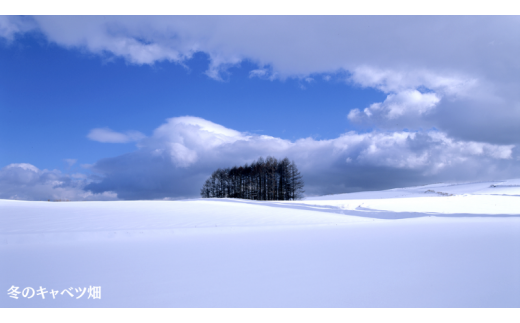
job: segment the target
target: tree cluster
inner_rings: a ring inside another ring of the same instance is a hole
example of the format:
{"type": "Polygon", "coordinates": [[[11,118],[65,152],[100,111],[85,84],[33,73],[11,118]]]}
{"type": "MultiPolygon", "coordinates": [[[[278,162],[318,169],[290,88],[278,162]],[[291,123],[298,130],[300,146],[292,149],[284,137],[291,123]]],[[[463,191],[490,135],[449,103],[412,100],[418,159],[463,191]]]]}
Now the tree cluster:
{"type": "Polygon", "coordinates": [[[261,157],[255,162],[243,166],[223,169],[217,169],[206,181],[201,189],[201,197],[206,198],[239,198],[255,200],[292,200],[301,199],[304,193],[302,176],[298,170],[295,163],[286,158],[280,161],[273,157],[269,156],[265,160],[261,157]]]}

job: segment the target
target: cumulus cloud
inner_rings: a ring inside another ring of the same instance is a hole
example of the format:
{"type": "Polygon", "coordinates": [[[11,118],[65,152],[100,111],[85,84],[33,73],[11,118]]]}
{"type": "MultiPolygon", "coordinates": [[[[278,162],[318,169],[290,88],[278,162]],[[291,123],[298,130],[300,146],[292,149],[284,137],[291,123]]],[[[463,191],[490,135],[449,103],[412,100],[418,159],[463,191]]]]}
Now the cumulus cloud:
{"type": "Polygon", "coordinates": [[[155,130],[152,136],[142,139],[134,152],[111,158],[102,159],[87,167],[95,175],[75,174],[64,174],[56,170],[41,170],[30,164],[12,164],[0,169],[0,198],[36,200],[92,200],[189,198],[198,196],[201,185],[215,169],[250,163],[261,156],[288,157],[296,162],[304,177],[307,195],[316,195],[366,190],[382,189],[443,181],[496,179],[515,177],[520,170],[518,162],[520,155],[514,145],[499,145],[482,142],[457,140],[440,131],[415,132],[398,131],[394,132],[383,132],[375,131],[367,133],[347,132],[335,139],[321,140],[306,138],[292,141],[265,135],[251,135],[234,130],[201,118],[187,116],[168,119],[155,130]]]}
{"type": "Polygon", "coordinates": [[[348,119],[355,122],[375,122],[379,125],[386,123],[392,123],[399,119],[403,123],[407,125],[412,123],[408,120],[403,119],[419,118],[426,114],[436,107],[441,99],[437,93],[422,93],[416,90],[404,90],[404,91],[388,95],[384,102],[378,103],[373,103],[362,111],[355,109],[351,110],[348,115],[348,119]]]}
{"type": "Polygon", "coordinates": [[[138,141],[146,137],[145,135],[139,132],[135,131],[130,131],[123,133],[116,132],[108,128],[95,128],[90,131],[87,136],[88,139],[104,143],[126,143],[131,142],[138,141]]]}
{"type": "Polygon", "coordinates": [[[41,170],[30,164],[22,163],[20,164],[12,164],[0,169],[0,198],[5,199],[38,200],[69,200],[73,201],[80,200],[114,200],[118,198],[116,193],[107,191],[97,194],[83,190],[84,186],[90,182],[83,174],[74,174],[70,175],[64,174],[57,170],[41,170]]]}
{"type": "Polygon", "coordinates": [[[469,92],[478,82],[478,80],[467,75],[448,72],[440,73],[425,69],[411,70],[382,69],[369,66],[360,66],[353,69],[349,80],[364,87],[371,87],[376,88],[386,93],[395,92],[401,92],[406,90],[419,88],[421,87],[429,89],[442,95],[455,96],[467,96],[469,92]]]}
{"type": "Polygon", "coordinates": [[[485,87],[479,83],[477,79],[462,75],[457,75],[453,73],[446,73],[442,75],[426,70],[403,71],[378,69],[366,66],[361,66],[354,69],[348,81],[361,86],[376,88],[388,94],[384,102],[376,102],[363,109],[352,109],[347,116],[351,122],[374,125],[386,129],[399,129],[406,128],[417,129],[423,127],[439,126],[434,117],[444,114],[434,110],[446,102],[458,104],[462,101],[474,100],[473,92],[480,91],[485,87]]]}
{"type": "Polygon", "coordinates": [[[475,180],[514,176],[514,172],[519,170],[513,145],[497,145],[480,142],[456,140],[439,131],[419,132],[377,132],[364,133],[348,132],[335,139],[323,140],[304,138],[294,142],[270,136],[245,134],[197,117],[169,118],[166,123],[157,128],[152,136],[140,142],[138,150],[118,157],[102,159],[93,165],[92,169],[103,176],[102,180],[86,185],[86,189],[98,194],[108,191],[116,192],[122,199],[196,197],[204,180],[218,167],[228,167],[249,163],[261,156],[271,155],[279,158],[288,157],[296,161],[305,179],[307,193],[314,195],[345,192],[358,190],[390,188],[396,185],[413,185],[443,180],[475,180]]]}

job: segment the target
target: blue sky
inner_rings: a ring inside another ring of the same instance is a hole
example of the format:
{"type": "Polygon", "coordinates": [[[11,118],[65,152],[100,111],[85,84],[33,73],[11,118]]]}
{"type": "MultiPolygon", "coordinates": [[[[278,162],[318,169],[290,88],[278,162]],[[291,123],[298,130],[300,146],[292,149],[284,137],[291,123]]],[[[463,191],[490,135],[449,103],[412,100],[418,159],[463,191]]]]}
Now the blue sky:
{"type": "Polygon", "coordinates": [[[86,139],[90,129],[108,127],[116,131],[134,130],[149,134],[168,118],[188,115],[200,117],[242,132],[265,134],[290,140],[308,137],[319,139],[332,139],[347,131],[359,128],[349,122],[347,115],[351,109],[364,107],[373,102],[384,100],[385,95],[376,89],[346,86],[343,75],[331,75],[334,79],[325,81],[320,74],[309,80],[292,79],[268,81],[249,77],[249,72],[258,68],[247,60],[229,69],[224,81],[216,81],[205,74],[209,64],[208,55],[199,52],[182,65],[170,62],[158,62],[153,65],[132,65],[119,58],[106,58],[88,54],[80,49],[69,50],[46,42],[38,32],[18,37],[13,43],[3,42],[0,48],[0,77],[1,113],[0,141],[3,151],[0,160],[2,167],[14,163],[30,163],[42,168],[69,170],[63,159],[77,159],[79,163],[91,164],[101,158],[115,156],[134,150],[135,143],[105,145],[86,139]]]}
{"type": "Polygon", "coordinates": [[[45,16],[29,17],[5,16],[0,18],[0,198],[41,199],[154,199],[194,197],[212,169],[240,164],[270,155],[295,159],[307,182],[307,194],[314,195],[450,181],[501,179],[519,176],[520,106],[519,84],[520,48],[518,43],[519,17],[469,17],[271,16],[256,17],[96,16],[45,16]]]}

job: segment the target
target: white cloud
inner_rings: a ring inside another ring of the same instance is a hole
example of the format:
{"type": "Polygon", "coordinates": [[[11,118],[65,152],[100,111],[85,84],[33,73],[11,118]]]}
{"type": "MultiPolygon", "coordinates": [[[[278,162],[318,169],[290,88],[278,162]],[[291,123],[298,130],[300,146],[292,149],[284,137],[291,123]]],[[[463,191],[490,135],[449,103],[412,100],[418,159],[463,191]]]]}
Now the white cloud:
{"type": "Polygon", "coordinates": [[[437,181],[444,178],[467,180],[506,176],[518,168],[513,159],[514,145],[496,145],[480,142],[457,140],[440,131],[418,132],[376,132],[364,133],[348,132],[335,139],[321,140],[307,138],[291,141],[264,135],[247,135],[200,118],[190,117],[170,118],[155,130],[153,136],[141,142],[137,151],[114,158],[103,159],[93,166],[93,170],[105,177],[99,182],[90,184],[85,188],[97,193],[114,190],[122,198],[197,197],[200,186],[210,173],[219,167],[228,167],[249,163],[261,156],[273,155],[278,158],[288,157],[295,160],[304,175],[308,194],[338,193],[360,188],[369,189],[390,187],[384,185],[413,184],[426,180],[437,181]],[[497,165],[508,165],[508,171],[497,170],[497,165]],[[371,179],[376,174],[381,177],[371,179]]]}
{"type": "Polygon", "coordinates": [[[379,120],[391,120],[403,117],[419,117],[429,112],[438,105],[441,99],[438,94],[432,93],[422,93],[416,90],[406,90],[393,94],[389,94],[384,102],[371,104],[369,107],[365,108],[362,112],[358,109],[351,110],[347,117],[352,121],[379,120]]]}
{"type": "Polygon", "coordinates": [[[486,68],[491,63],[478,57],[498,56],[508,61],[513,57],[501,51],[502,47],[513,45],[520,22],[514,17],[370,17],[340,16],[336,17],[260,16],[208,16],[204,17],[170,16],[35,16],[34,21],[49,40],[63,46],[84,48],[94,53],[103,54],[108,53],[125,58],[128,62],[136,64],[152,64],[157,61],[183,62],[199,51],[207,53],[211,61],[207,74],[217,79],[220,71],[245,59],[256,62],[261,66],[269,66],[283,78],[344,70],[353,71],[362,66],[370,66],[386,69],[401,66],[398,72],[411,74],[418,68],[439,71],[448,75],[454,70],[468,71],[477,66],[486,68]],[[499,47],[487,45],[492,38],[499,47]],[[481,37],[483,42],[475,41],[475,37],[481,37]]]}
{"type": "Polygon", "coordinates": [[[237,65],[243,60],[239,57],[233,56],[227,57],[217,54],[210,55],[211,59],[208,69],[205,73],[208,77],[218,81],[223,81],[222,75],[227,74],[227,70],[232,67],[237,65]]]}
{"type": "Polygon", "coordinates": [[[155,130],[151,136],[140,141],[136,151],[112,158],[105,158],[88,167],[95,175],[74,174],[68,175],[55,170],[41,170],[30,164],[12,164],[0,169],[0,198],[43,200],[67,199],[72,200],[189,198],[197,196],[201,185],[215,169],[249,163],[261,156],[288,157],[296,162],[304,177],[307,193],[313,195],[336,193],[360,190],[381,189],[447,180],[480,180],[513,177],[520,171],[515,145],[498,145],[481,142],[457,140],[440,131],[416,132],[371,132],[367,133],[347,132],[335,139],[321,140],[306,138],[292,141],[265,135],[246,134],[200,118],[187,116],[169,119],[155,130]]]}
{"type": "Polygon", "coordinates": [[[347,83],[356,86],[376,88],[391,96],[409,91],[430,92],[442,99],[432,113],[420,115],[400,122],[398,127],[412,129],[435,127],[459,138],[498,143],[518,143],[520,131],[516,121],[520,116],[520,95],[517,90],[520,86],[518,57],[520,57],[520,21],[519,17],[436,16],[203,16],[37,16],[32,18],[9,17],[0,19],[0,37],[13,38],[15,34],[38,29],[49,41],[64,47],[84,50],[105,57],[120,57],[130,64],[153,64],[160,61],[168,61],[184,65],[197,52],[207,53],[210,61],[206,74],[211,78],[222,80],[228,69],[245,61],[256,64],[249,76],[268,80],[294,78],[304,80],[312,75],[314,79],[348,75],[347,83]],[[504,129],[499,132],[495,128],[504,129]]]}
{"type": "MultiPolygon", "coordinates": [[[[210,61],[206,75],[221,80],[228,68],[246,60],[256,65],[250,76],[270,80],[292,78],[300,79],[347,75],[346,84],[374,88],[387,94],[386,100],[355,110],[349,115],[350,120],[372,122],[379,129],[441,129],[436,132],[391,132],[347,133],[333,140],[300,139],[294,142],[267,136],[250,136],[195,117],[171,118],[148,138],[138,133],[121,133],[106,129],[92,129],[89,139],[105,142],[138,142],[138,150],[130,154],[100,161],[91,167],[106,177],[100,182],[87,184],[95,192],[115,191],[124,198],[183,196],[194,196],[199,185],[214,168],[249,162],[258,157],[270,154],[280,157],[289,156],[299,163],[307,179],[308,192],[325,193],[367,188],[378,188],[417,182],[420,178],[433,180],[478,179],[508,176],[518,171],[516,151],[520,136],[520,81],[518,77],[520,70],[520,21],[519,17],[394,16],[339,16],[335,17],[271,16],[196,17],[64,16],[38,16],[33,18],[0,18],[0,37],[11,39],[17,34],[36,28],[51,42],[67,48],[80,49],[106,57],[120,57],[130,64],[153,64],[159,61],[169,61],[184,65],[196,52],[206,52],[210,61]]],[[[31,167],[13,166],[2,171],[23,170],[30,177],[31,167]]]]}
{"type": "Polygon", "coordinates": [[[484,89],[482,82],[479,83],[477,79],[467,76],[450,73],[440,74],[425,70],[404,71],[379,69],[367,66],[361,66],[354,69],[348,80],[354,84],[378,89],[387,94],[385,101],[373,103],[364,109],[354,109],[349,112],[348,119],[354,122],[372,124],[380,127],[392,129],[401,128],[417,128],[434,126],[435,122],[431,121],[432,112],[438,107],[442,105],[441,99],[451,102],[456,102],[475,99],[475,93],[484,89]]]}
{"type": "Polygon", "coordinates": [[[171,118],[164,124],[159,127],[154,131],[153,136],[140,143],[139,147],[152,151],[155,156],[167,154],[176,167],[186,167],[196,162],[202,152],[214,149],[220,146],[242,140],[247,141],[251,137],[234,130],[226,128],[222,126],[198,117],[186,116],[183,117],[171,118]]]}
{"type": "Polygon", "coordinates": [[[145,135],[139,132],[135,131],[130,131],[123,133],[116,132],[108,128],[95,128],[90,131],[87,136],[88,139],[104,143],[126,143],[131,142],[138,141],[146,137],[145,135]]]}
{"type": "Polygon", "coordinates": [[[470,90],[477,86],[478,80],[467,75],[462,74],[435,72],[424,68],[412,70],[381,69],[364,65],[353,69],[349,80],[364,87],[371,87],[376,88],[386,93],[397,92],[424,87],[433,91],[437,92],[441,95],[456,96],[466,96],[470,90]]]}
{"type": "Polygon", "coordinates": [[[12,41],[17,33],[18,34],[29,31],[37,27],[33,20],[22,17],[16,16],[0,16],[0,36],[10,41],[12,41]]]}
{"type": "Polygon", "coordinates": [[[0,199],[7,199],[36,200],[68,200],[72,201],[83,200],[113,200],[117,199],[117,194],[113,192],[108,191],[97,194],[83,190],[84,186],[93,181],[87,179],[84,174],[78,174],[66,175],[57,170],[41,170],[30,164],[23,163],[21,164],[12,164],[0,169],[0,199]]]}
{"type": "Polygon", "coordinates": [[[25,173],[25,174],[38,173],[39,171],[40,170],[36,167],[30,164],[24,163],[17,163],[19,164],[13,163],[15,164],[11,164],[5,167],[5,170],[14,169],[21,169],[25,171],[30,171],[25,173]]]}
{"type": "Polygon", "coordinates": [[[262,77],[266,76],[268,73],[269,72],[265,69],[256,69],[251,71],[250,70],[249,76],[250,78],[257,77],[261,78],[262,77]]]}

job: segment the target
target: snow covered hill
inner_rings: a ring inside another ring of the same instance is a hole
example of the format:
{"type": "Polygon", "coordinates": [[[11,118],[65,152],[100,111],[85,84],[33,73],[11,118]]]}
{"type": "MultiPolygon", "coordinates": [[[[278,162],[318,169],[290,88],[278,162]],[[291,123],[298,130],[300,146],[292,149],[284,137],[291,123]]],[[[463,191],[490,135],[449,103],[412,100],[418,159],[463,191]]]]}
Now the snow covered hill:
{"type": "Polygon", "coordinates": [[[443,216],[456,214],[461,215],[520,215],[520,178],[516,180],[470,183],[446,184],[442,183],[415,187],[394,189],[384,191],[366,192],[332,195],[309,198],[303,203],[310,205],[336,207],[348,210],[374,210],[398,212],[418,212],[417,216],[424,216],[424,213],[432,213],[438,216],[443,216]]]}
{"type": "Polygon", "coordinates": [[[265,202],[225,199],[201,199],[178,201],[54,202],[0,201],[0,286],[5,292],[0,298],[0,307],[520,307],[520,179],[508,181],[458,184],[438,184],[374,192],[364,192],[308,198],[302,201],[281,201],[265,202]],[[88,287],[101,287],[100,299],[81,292],[88,287]],[[48,291],[44,299],[36,291],[41,287],[48,291]],[[21,294],[12,293],[14,285],[21,294]]]}

